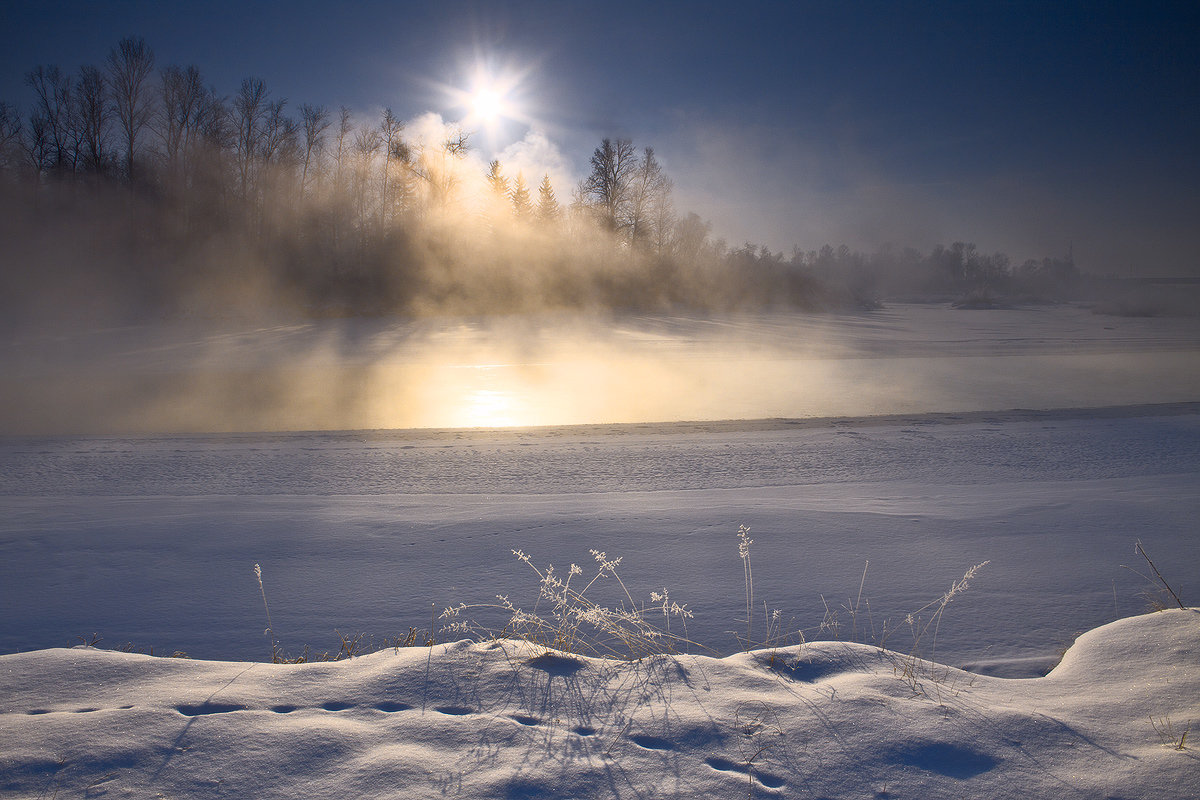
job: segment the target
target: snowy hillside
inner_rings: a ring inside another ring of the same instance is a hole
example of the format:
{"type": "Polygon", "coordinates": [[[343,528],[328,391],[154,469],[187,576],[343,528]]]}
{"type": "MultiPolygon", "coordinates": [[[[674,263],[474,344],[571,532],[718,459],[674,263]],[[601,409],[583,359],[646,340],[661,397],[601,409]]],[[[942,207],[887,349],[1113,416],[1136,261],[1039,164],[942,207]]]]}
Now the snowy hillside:
{"type": "Polygon", "coordinates": [[[1192,720],[1200,721],[1200,614],[1192,608],[1125,619],[1082,635],[1048,677],[1017,680],[972,675],[860,644],[829,642],[725,657],[657,656],[630,663],[587,659],[515,642],[463,643],[385,651],[339,663],[294,665],[186,661],[80,648],[0,656],[0,792],[12,797],[422,797],[521,798],[655,797],[1076,798],[1193,798],[1200,783],[1200,762],[1190,738],[1174,750],[1192,720]]]}

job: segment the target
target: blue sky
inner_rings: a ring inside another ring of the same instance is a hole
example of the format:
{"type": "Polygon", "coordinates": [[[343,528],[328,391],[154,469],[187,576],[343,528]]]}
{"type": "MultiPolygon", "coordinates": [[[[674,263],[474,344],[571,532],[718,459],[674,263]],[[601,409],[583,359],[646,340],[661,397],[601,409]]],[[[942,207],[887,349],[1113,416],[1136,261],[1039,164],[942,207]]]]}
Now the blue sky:
{"type": "Polygon", "coordinates": [[[1074,250],[1082,268],[1098,272],[1195,273],[1200,266],[1200,5],[1194,3],[1016,2],[635,3],[321,2],[10,2],[4,4],[0,57],[0,99],[27,105],[22,75],[37,64],[100,63],[115,42],[130,33],[146,37],[161,64],[195,64],[221,93],[232,94],[244,76],[261,76],[275,96],[373,113],[386,104],[406,119],[431,110],[451,119],[462,114],[443,89],[467,84],[478,64],[523,76],[516,90],[527,119],[475,139],[478,148],[498,152],[533,124],[553,141],[578,172],[601,136],[628,136],[655,149],[677,183],[677,204],[712,220],[717,234],[788,250],[831,242],[870,248],[886,242],[923,248],[960,238],[1020,259],[1074,250]]]}

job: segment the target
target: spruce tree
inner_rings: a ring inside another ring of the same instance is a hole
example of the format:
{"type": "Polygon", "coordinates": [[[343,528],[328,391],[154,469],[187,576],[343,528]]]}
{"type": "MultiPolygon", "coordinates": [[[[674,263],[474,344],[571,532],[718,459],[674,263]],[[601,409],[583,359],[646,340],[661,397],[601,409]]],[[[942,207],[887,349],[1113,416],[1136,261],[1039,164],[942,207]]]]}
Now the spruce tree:
{"type": "Polygon", "coordinates": [[[545,174],[539,188],[539,196],[536,210],[537,218],[540,222],[549,223],[556,221],[560,213],[560,208],[548,174],[545,174]]]}
{"type": "Polygon", "coordinates": [[[531,215],[533,210],[530,193],[521,172],[518,172],[511,195],[511,199],[514,217],[519,220],[527,220],[531,215]]]}

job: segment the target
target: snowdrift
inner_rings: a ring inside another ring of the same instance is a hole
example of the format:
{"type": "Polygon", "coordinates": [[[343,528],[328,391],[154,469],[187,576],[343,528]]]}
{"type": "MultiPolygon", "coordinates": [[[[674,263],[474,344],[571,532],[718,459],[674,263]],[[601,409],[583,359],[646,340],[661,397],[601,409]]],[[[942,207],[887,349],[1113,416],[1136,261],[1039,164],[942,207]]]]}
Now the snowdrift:
{"type": "Polygon", "coordinates": [[[656,797],[1185,798],[1200,792],[1200,759],[1188,739],[1175,748],[1191,720],[1200,721],[1200,611],[1191,608],[1122,619],[1081,636],[1047,677],[1015,680],[976,675],[861,644],[826,642],[728,656],[658,656],[633,662],[588,659],[512,641],[452,644],[386,651],[337,663],[290,665],[169,659],[83,648],[46,650],[0,657],[0,794],[23,797],[430,797],[517,798],[656,797]]]}

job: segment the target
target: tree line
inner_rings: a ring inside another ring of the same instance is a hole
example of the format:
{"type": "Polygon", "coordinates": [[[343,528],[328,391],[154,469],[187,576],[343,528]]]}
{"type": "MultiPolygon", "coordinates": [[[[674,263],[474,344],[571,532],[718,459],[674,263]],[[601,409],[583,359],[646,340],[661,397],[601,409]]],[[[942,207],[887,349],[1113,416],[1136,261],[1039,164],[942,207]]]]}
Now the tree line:
{"type": "Polygon", "coordinates": [[[83,65],[72,74],[52,65],[32,68],[24,77],[35,101],[25,112],[0,101],[0,227],[14,243],[9,255],[26,267],[5,269],[3,297],[11,305],[33,293],[61,292],[80,301],[207,313],[238,304],[299,308],[308,313],[484,313],[556,308],[652,310],[680,307],[708,310],[774,307],[820,308],[869,303],[876,292],[901,279],[949,286],[998,285],[1021,277],[1002,256],[980,256],[972,246],[956,244],[924,256],[907,251],[865,255],[840,248],[785,255],[752,245],[729,249],[696,214],[677,214],[672,198],[673,183],[651,147],[636,148],[630,139],[604,138],[591,155],[588,174],[562,200],[549,175],[512,174],[496,159],[479,170],[468,131],[446,125],[435,138],[415,137],[389,107],[372,119],[359,119],[348,109],[302,104],[294,109],[256,77],[246,78],[231,97],[218,93],[195,66],[158,65],[146,41],[130,36],[113,47],[101,65],[83,65]]]}

